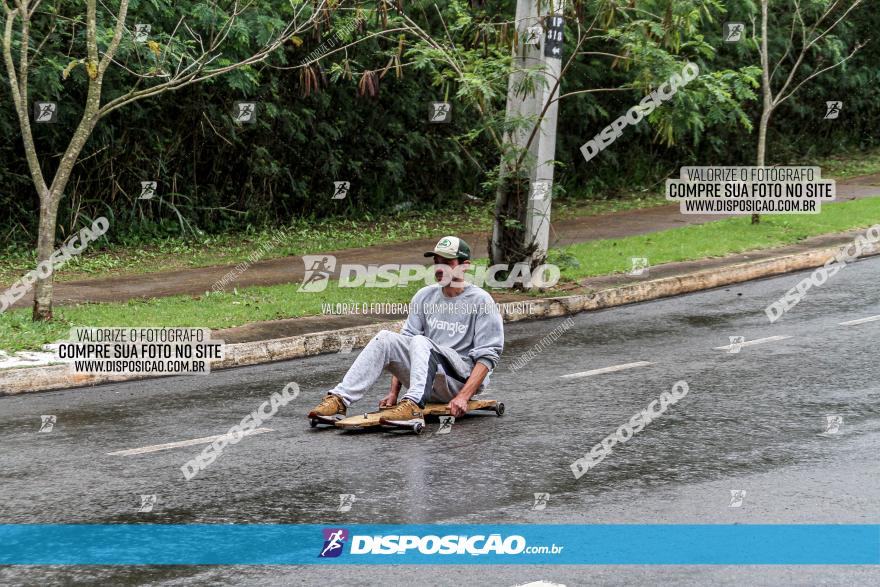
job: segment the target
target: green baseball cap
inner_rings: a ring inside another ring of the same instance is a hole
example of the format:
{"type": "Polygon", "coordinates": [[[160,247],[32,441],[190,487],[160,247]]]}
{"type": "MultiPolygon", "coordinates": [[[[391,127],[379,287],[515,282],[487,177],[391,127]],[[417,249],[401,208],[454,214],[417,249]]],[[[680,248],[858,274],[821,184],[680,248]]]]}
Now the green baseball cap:
{"type": "Polygon", "coordinates": [[[470,259],[471,251],[469,245],[463,240],[454,236],[445,236],[438,241],[433,250],[424,253],[424,257],[432,257],[436,255],[448,259],[453,259],[466,260],[470,259]]]}

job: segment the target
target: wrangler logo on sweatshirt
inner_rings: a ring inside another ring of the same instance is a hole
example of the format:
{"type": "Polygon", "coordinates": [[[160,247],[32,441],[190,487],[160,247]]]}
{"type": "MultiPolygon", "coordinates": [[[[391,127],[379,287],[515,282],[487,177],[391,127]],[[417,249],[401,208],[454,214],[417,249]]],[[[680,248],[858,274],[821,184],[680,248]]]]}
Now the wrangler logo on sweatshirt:
{"type": "Polygon", "coordinates": [[[464,333],[468,329],[465,324],[442,320],[437,319],[435,316],[427,320],[428,325],[436,330],[445,331],[451,336],[457,333],[460,334],[464,333]]]}

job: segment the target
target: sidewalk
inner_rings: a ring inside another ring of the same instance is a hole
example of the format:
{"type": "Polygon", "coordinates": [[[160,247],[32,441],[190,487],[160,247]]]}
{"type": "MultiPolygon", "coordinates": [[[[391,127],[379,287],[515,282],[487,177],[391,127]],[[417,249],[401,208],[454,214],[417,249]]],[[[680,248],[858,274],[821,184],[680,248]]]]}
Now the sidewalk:
{"type": "MultiPolygon", "coordinates": [[[[59,306],[90,302],[123,302],[128,300],[182,295],[202,295],[236,266],[226,265],[118,277],[55,283],[54,305],[59,306]]],[[[728,215],[682,215],[677,204],[618,212],[555,222],[551,222],[550,245],[554,247],[595,240],[620,238],[720,220],[728,215]]],[[[422,253],[433,248],[436,238],[368,247],[330,251],[313,251],[336,256],[339,264],[426,263],[422,253]]],[[[300,257],[286,257],[254,263],[227,288],[298,283],[303,279],[304,267],[300,257]]],[[[851,179],[837,184],[837,202],[880,195],[880,173],[851,179]]],[[[486,233],[469,233],[461,236],[471,245],[475,258],[486,258],[488,237],[486,233]]],[[[30,307],[33,301],[29,295],[12,306],[16,308],[30,307]]]]}
{"type": "MultiPolygon", "coordinates": [[[[629,289],[636,285],[644,285],[644,289],[652,289],[658,281],[673,280],[699,275],[721,274],[725,269],[742,267],[737,278],[727,283],[734,283],[809,267],[812,263],[783,267],[765,274],[751,273],[745,267],[759,266],[765,261],[797,257],[851,243],[856,236],[865,232],[858,230],[808,238],[796,244],[716,258],[662,264],[650,267],[649,272],[639,277],[626,274],[605,275],[583,279],[576,285],[572,285],[559,295],[589,295],[601,292],[629,289]]],[[[322,315],[251,323],[239,327],[217,330],[214,336],[230,344],[251,342],[297,336],[324,331],[334,331],[342,329],[383,323],[392,320],[401,320],[403,316],[375,315],[322,315]]],[[[554,300],[559,298],[538,298],[515,294],[492,293],[496,303],[520,301],[531,302],[536,306],[544,299],[554,300]]],[[[717,286],[706,281],[695,288],[676,289],[668,296],[717,286]]],[[[546,316],[532,314],[527,316],[506,316],[506,321],[546,316]]],[[[654,299],[667,296],[655,291],[656,295],[647,295],[643,299],[654,299]]],[[[619,301],[623,304],[644,300],[628,299],[619,301]]]]}
{"type": "MultiPolygon", "coordinates": [[[[636,276],[619,274],[588,278],[570,286],[563,296],[548,298],[529,298],[511,295],[493,295],[500,307],[505,322],[556,317],[680,295],[822,266],[865,230],[812,237],[793,245],[723,257],[651,266],[649,275],[636,276]],[[511,299],[527,300],[510,304],[511,299]]],[[[257,322],[240,327],[212,331],[212,338],[226,341],[223,359],[212,363],[212,370],[266,363],[328,353],[347,353],[362,347],[381,329],[399,330],[403,316],[379,316],[343,315],[339,316],[321,316],[257,322]]],[[[17,368],[0,368],[0,396],[46,390],[62,389],[152,377],[141,374],[75,373],[50,352],[29,354],[17,368]]],[[[862,258],[880,254],[880,247],[861,252],[862,258]]]]}

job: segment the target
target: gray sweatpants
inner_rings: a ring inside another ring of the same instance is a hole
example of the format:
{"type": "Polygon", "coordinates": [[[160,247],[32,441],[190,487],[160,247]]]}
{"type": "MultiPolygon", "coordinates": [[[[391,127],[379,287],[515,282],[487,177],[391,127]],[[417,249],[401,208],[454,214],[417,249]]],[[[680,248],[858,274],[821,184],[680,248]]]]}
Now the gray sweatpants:
{"type": "Polygon", "coordinates": [[[339,385],[329,392],[342,398],[347,407],[362,398],[364,393],[371,387],[385,369],[398,378],[407,390],[402,399],[409,399],[423,407],[428,402],[447,403],[453,399],[464,385],[473,368],[469,360],[462,358],[453,349],[439,345],[427,337],[419,335],[407,337],[384,329],[376,335],[360,353],[339,385]]]}

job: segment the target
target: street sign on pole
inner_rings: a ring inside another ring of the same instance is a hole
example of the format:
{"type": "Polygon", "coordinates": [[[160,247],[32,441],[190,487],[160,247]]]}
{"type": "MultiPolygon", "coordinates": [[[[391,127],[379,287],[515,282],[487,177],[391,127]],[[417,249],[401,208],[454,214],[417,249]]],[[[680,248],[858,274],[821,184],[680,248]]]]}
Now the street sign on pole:
{"type": "Polygon", "coordinates": [[[561,59],[562,54],[564,27],[564,20],[563,15],[555,14],[545,17],[545,33],[544,56],[548,58],[561,59]]]}

